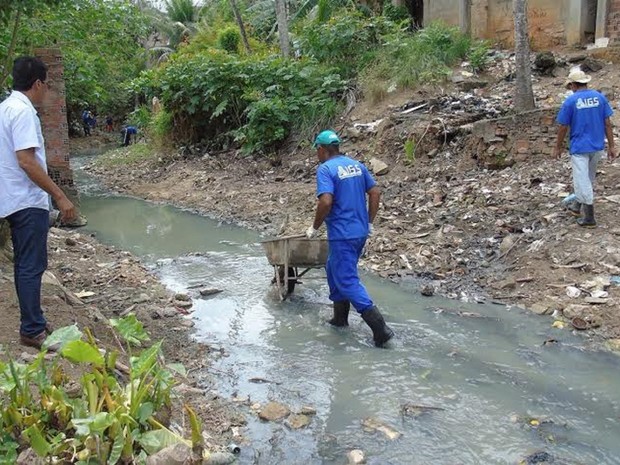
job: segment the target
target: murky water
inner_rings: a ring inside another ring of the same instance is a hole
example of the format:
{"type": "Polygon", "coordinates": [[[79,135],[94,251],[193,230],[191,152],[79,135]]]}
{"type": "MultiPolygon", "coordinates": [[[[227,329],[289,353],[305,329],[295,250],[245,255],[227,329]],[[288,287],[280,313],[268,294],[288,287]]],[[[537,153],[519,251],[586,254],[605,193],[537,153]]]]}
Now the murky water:
{"type": "Polygon", "coordinates": [[[82,209],[89,219],[88,230],[95,231],[100,240],[141,255],[169,287],[179,292],[199,283],[225,290],[221,294],[195,302],[196,339],[224,348],[226,355],[213,367],[223,373],[216,389],[227,397],[248,398],[253,402],[279,401],[298,411],[304,406],[313,406],[318,412],[307,429],[292,431],[282,423],[263,423],[248,412],[249,425],[246,432],[253,442],[242,449],[240,464],[345,464],[348,450],[362,448],[369,464],[515,464],[526,455],[544,451],[554,457],[554,464],[620,464],[620,357],[602,352],[585,352],[580,337],[551,327],[551,321],[516,309],[492,305],[464,304],[443,299],[421,297],[411,289],[365,275],[364,282],[398,336],[389,350],[373,349],[369,330],[357,315],[352,315],[349,329],[337,330],[324,323],[331,313],[323,273],[316,271],[297,288],[291,300],[281,303],[269,284],[273,273],[253,232],[232,227],[174,208],[102,193],[81,174],[82,209]],[[361,423],[368,418],[378,419],[403,435],[392,441],[381,432],[365,430],[361,423]],[[404,405],[418,405],[439,408],[417,415],[404,405]],[[527,419],[538,419],[541,425],[530,425],[527,419]],[[542,344],[549,339],[558,339],[558,344],[542,344]],[[270,382],[256,384],[256,377],[270,382]]]}

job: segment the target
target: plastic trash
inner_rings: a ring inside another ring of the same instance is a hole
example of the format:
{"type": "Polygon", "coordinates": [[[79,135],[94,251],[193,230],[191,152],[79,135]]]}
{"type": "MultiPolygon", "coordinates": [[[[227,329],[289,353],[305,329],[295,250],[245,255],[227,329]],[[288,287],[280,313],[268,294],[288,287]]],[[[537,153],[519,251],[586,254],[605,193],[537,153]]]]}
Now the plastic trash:
{"type": "Polygon", "coordinates": [[[241,451],[241,447],[234,443],[232,443],[228,445],[227,448],[229,452],[236,455],[240,453],[241,451]]]}
{"type": "Polygon", "coordinates": [[[562,204],[565,205],[567,205],[576,200],[576,195],[573,193],[571,193],[562,200],[562,204]]]}

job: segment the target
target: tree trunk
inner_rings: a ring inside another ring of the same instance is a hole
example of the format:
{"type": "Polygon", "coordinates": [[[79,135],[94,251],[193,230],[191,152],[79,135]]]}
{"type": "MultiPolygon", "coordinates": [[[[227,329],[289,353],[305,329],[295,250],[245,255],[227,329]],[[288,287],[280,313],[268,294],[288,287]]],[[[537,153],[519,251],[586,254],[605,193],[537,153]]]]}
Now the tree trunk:
{"type": "Polygon", "coordinates": [[[3,89],[10,72],[11,66],[11,62],[12,62],[16,44],[18,31],[21,17],[21,10],[17,10],[15,14],[11,36],[11,39],[7,53],[4,68],[0,77],[0,89],[3,89]]]}
{"type": "Polygon", "coordinates": [[[248,40],[246,30],[243,21],[235,0],[230,0],[231,7],[233,11],[236,21],[240,31],[240,33],[244,47],[247,53],[250,54],[251,52],[250,46],[248,40]]]}
{"type": "Polygon", "coordinates": [[[516,74],[515,93],[515,109],[518,111],[524,111],[531,110],[535,108],[531,77],[530,53],[528,27],[527,8],[527,0],[513,0],[515,33],[516,74]]]}
{"type": "Polygon", "coordinates": [[[290,56],[290,45],[288,29],[288,21],[287,16],[286,5],[285,0],[275,0],[276,13],[278,28],[278,32],[281,52],[284,57],[287,58],[290,56]]]}
{"type": "Polygon", "coordinates": [[[407,0],[407,7],[411,16],[412,20],[412,25],[415,30],[422,29],[424,24],[424,0],[407,0]]]}

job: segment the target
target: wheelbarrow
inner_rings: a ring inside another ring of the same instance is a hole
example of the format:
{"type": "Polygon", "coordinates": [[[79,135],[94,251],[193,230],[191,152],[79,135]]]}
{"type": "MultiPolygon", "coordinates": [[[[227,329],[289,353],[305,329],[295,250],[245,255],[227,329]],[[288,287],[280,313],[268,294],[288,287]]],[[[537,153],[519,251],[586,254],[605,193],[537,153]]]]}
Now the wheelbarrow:
{"type": "Polygon", "coordinates": [[[328,241],[324,239],[309,239],[304,235],[295,235],[266,240],[261,242],[266,254],[269,263],[274,269],[274,277],[271,283],[277,286],[281,301],[285,300],[294,290],[296,284],[300,283],[299,279],[312,269],[319,269],[324,268],[327,261],[328,251],[328,241]]]}

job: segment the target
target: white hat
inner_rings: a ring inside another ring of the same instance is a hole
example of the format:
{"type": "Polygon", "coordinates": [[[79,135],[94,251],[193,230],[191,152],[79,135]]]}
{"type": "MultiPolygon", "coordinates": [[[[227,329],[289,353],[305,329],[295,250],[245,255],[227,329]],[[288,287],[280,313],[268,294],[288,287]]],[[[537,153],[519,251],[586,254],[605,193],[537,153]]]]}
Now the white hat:
{"type": "Polygon", "coordinates": [[[578,68],[573,68],[570,72],[567,79],[566,84],[567,85],[574,82],[583,84],[587,84],[591,80],[591,76],[587,75],[585,72],[578,68]]]}

